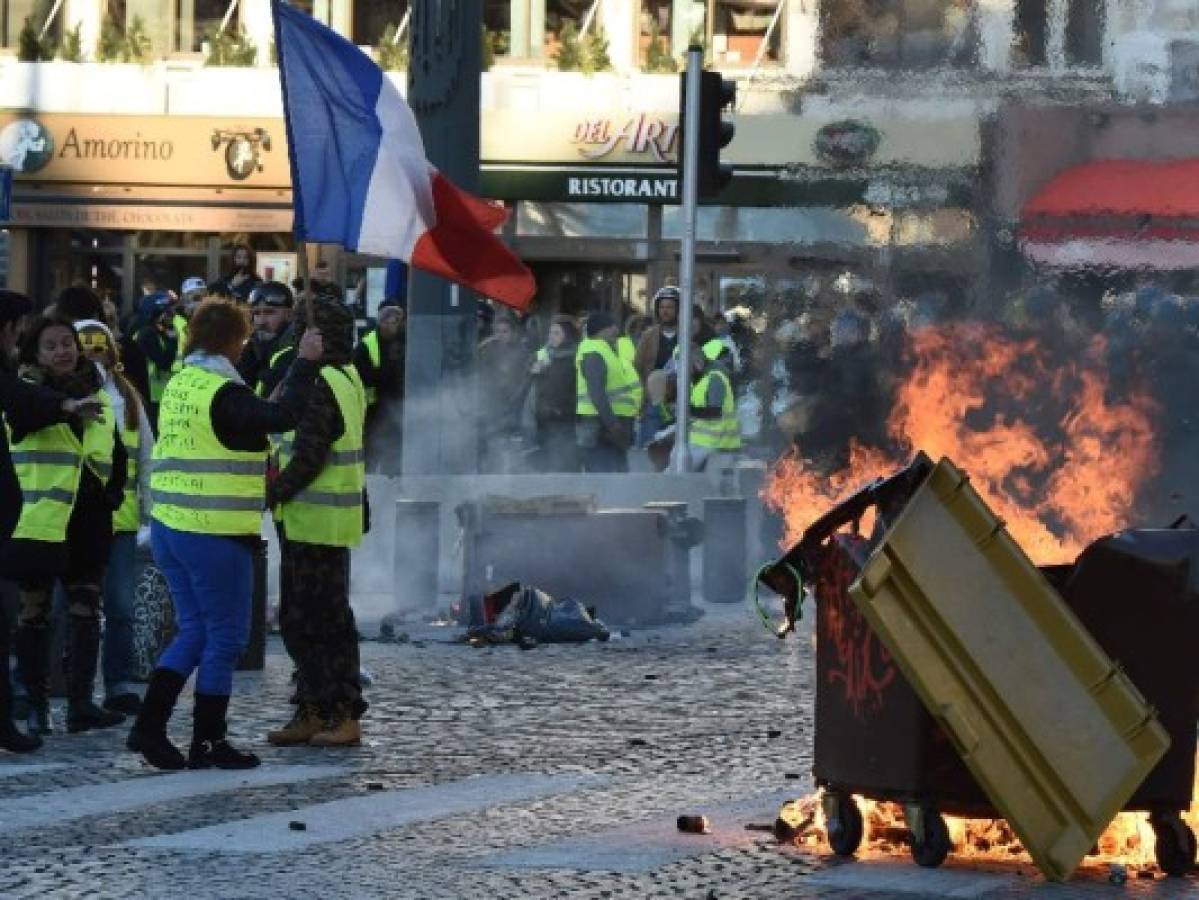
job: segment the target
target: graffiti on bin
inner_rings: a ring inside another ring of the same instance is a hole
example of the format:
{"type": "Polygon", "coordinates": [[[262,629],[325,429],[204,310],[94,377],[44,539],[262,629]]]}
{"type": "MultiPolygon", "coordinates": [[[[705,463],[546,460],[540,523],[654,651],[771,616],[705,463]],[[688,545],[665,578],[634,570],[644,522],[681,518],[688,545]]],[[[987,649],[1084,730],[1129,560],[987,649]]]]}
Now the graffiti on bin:
{"type": "Polygon", "coordinates": [[[827,641],[834,658],[825,675],[830,685],[840,685],[847,705],[860,722],[869,719],[883,707],[885,692],[896,679],[898,674],[889,652],[849,597],[849,588],[861,570],[851,558],[846,545],[862,539],[840,535],[833,543],[826,545],[815,592],[822,611],[819,617],[822,641],[827,641]]]}

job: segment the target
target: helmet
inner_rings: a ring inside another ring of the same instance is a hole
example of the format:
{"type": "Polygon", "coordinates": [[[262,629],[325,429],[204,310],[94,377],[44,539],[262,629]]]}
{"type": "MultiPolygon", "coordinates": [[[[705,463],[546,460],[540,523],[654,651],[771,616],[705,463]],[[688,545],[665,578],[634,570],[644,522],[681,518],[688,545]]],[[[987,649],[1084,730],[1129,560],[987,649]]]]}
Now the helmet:
{"type": "Polygon", "coordinates": [[[294,299],[291,289],[281,282],[272,281],[261,284],[254,288],[249,297],[250,306],[256,306],[261,304],[274,307],[292,308],[294,304],[294,299]]]}
{"type": "Polygon", "coordinates": [[[196,277],[189,277],[183,281],[180,291],[180,295],[185,298],[190,294],[201,292],[207,293],[207,285],[203,278],[196,277]]]}

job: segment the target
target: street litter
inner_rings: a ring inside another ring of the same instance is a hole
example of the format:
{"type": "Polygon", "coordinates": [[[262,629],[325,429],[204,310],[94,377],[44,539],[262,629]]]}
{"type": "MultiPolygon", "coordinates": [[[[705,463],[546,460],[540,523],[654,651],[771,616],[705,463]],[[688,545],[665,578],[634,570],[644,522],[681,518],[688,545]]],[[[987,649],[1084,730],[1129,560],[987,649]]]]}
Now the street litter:
{"type": "Polygon", "coordinates": [[[694,834],[707,834],[710,830],[710,825],[709,821],[705,816],[699,815],[680,815],[677,819],[677,830],[683,833],[694,834]]]}
{"type": "Polygon", "coordinates": [[[1027,852],[1050,880],[1065,880],[1096,847],[1103,861],[1147,863],[1143,854],[1153,845],[1161,871],[1183,876],[1195,862],[1195,837],[1181,817],[1191,805],[1195,772],[1196,710],[1178,698],[1194,697],[1197,677],[1172,665],[1181,657],[1159,651],[1193,642],[1199,594],[1189,583],[1199,572],[1199,532],[1181,519],[1173,528],[1122,533],[1092,544],[1073,566],[1034,567],[961,472],[946,459],[935,465],[922,454],[907,468],[867,486],[812,523],[791,551],[759,573],[759,580],[785,599],[780,637],[794,630],[805,595],[816,598],[816,721],[814,774],[821,793],[784,807],[779,839],[808,846],[814,833],[840,856],[853,856],[864,843],[888,853],[907,850],[920,866],[938,866],[951,851],[970,858],[1014,858],[1027,852]],[[1133,592],[1153,608],[1127,610],[1133,592]],[[1118,610],[1144,624],[1131,629],[1118,610]]]}
{"type": "Polygon", "coordinates": [[[607,641],[610,635],[609,629],[595,616],[595,612],[577,601],[567,598],[558,599],[534,587],[524,587],[516,581],[496,592],[483,597],[481,602],[472,608],[472,620],[462,639],[473,645],[513,643],[528,650],[540,643],[582,643],[594,640],[607,641]]]}

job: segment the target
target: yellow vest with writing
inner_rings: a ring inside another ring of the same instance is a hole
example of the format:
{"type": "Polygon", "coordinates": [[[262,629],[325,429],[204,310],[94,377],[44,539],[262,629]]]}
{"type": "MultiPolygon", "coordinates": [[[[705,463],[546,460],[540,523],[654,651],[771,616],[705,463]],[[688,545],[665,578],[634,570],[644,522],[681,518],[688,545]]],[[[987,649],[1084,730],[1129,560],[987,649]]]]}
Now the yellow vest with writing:
{"type": "Polygon", "coordinates": [[[265,499],[266,450],[249,452],[229,450],[218,439],[212,427],[212,403],[218,391],[230,381],[225,376],[189,365],[171,379],[163,396],[159,414],[159,435],[154,449],[151,494],[154,504],[152,517],[170,528],[195,533],[230,536],[260,535],[265,499]]]}

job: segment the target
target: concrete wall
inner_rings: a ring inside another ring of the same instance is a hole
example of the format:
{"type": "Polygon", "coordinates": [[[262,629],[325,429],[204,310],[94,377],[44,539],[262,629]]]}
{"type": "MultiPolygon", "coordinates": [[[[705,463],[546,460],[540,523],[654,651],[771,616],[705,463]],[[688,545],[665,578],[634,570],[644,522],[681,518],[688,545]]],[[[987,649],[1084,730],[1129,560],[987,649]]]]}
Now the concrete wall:
{"type": "MultiPolygon", "coordinates": [[[[477,476],[466,478],[430,478],[402,479],[370,475],[368,483],[372,512],[372,531],[353,557],[353,588],[356,609],[366,621],[376,621],[385,613],[400,610],[432,610],[435,598],[396,598],[393,575],[397,554],[413,542],[395,532],[395,506],[397,499],[438,501],[440,505],[440,530],[439,589],[442,594],[458,595],[462,586],[463,564],[455,506],[492,495],[525,499],[553,495],[594,495],[600,508],[639,508],[650,501],[686,501],[690,517],[703,518],[703,499],[721,495],[706,475],[611,475],[477,476]]],[[[756,497],[751,499],[748,518],[748,566],[754,570],[767,555],[774,555],[773,548],[762,548],[758,541],[760,514],[756,497]]],[[[693,585],[698,589],[702,548],[696,547],[692,554],[693,585]]],[[[276,564],[272,564],[272,596],[276,593],[276,564]]],[[[272,560],[278,559],[272,547],[272,560]]]]}

